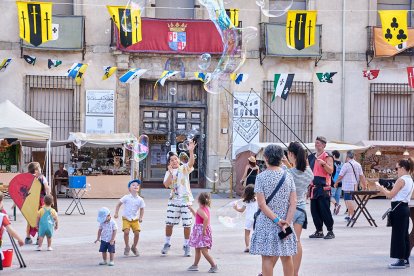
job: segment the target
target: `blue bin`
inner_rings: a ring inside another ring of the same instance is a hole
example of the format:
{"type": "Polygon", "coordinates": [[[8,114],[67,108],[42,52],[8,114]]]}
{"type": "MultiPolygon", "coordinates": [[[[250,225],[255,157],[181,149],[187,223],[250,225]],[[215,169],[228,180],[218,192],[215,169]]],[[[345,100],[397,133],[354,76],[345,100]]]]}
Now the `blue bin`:
{"type": "Polygon", "coordinates": [[[79,189],[86,188],[86,176],[69,176],[69,188],[75,189],[79,189]]]}

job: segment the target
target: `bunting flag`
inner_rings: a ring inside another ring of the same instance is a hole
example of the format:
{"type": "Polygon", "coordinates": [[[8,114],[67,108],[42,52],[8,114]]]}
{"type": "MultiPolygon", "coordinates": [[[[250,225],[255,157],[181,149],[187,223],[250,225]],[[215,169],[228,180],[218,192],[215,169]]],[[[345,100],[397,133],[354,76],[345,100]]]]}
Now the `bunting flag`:
{"type": "Polygon", "coordinates": [[[235,81],[236,84],[239,84],[245,82],[248,78],[248,74],[238,73],[240,74],[233,73],[231,74],[230,75],[230,79],[234,81],[235,81]]]}
{"type": "Polygon", "coordinates": [[[408,83],[411,88],[414,88],[414,67],[407,67],[408,83]]]}
{"type": "Polygon", "coordinates": [[[209,81],[211,77],[211,73],[210,73],[194,72],[195,77],[199,80],[203,82],[205,82],[209,81]]]}
{"type": "Polygon", "coordinates": [[[60,60],[48,59],[48,68],[51,69],[53,67],[57,67],[62,64],[62,61],[60,60]]]}
{"type": "Polygon", "coordinates": [[[5,71],[8,65],[11,63],[12,59],[10,58],[8,59],[3,59],[3,60],[0,64],[0,72],[5,71]]]}
{"type": "Polygon", "coordinates": [[[324,73],[316,73],[317,76],[320,82],[334,83],[333,82],[332,77],[338,72],[326,72],[324,73]]]}
{"type": "Polygon", "coordinates": [[[383,10],[379,11],[378,10],[381,20],[383,34],[383,38],[387,43],[391,45],[396,46],[403,43],[407,41],[408,37],[407,20],[407,10],[383,10]]]}
{"type": "Polygon", "coordinates": [[[232,23],[235,27],[239,27],[239,9],[225,9],[226,13],[232,23]]]}
{"type": "Polygon", "coordinates": [[[218,9],[217,11],[216,9],[216,22],[222,31],[223,30],[231,29],[235,28],[235,27],[232,21],[228,15],[226,10],[222,9],[218,9]]]}
{"type": "Polygon", "coordinates": [[[363,77],[365,77],[369,80],[373,80],[377,78],[379,74],[380,70],[376,69],[377,70],[364,70],[363,73],[363,77]]]}
{"type": "Polygon", "coordinates": [[[162,87],[163,86],[164,86],[165,81],[170,78],[179,73],[181,72],[177,71],[170,71],[164,70],[166,71],[163,71],[160,77],[156,82],[154,86],[154,88],[156,87],[158,83],[160,83],[162,87]]]}
{"type": "Polygon", "coordinates": [[[104,72],[104,74],[102,78],[102,80],[105,80],[112,76],[117,69],[117,67],[108,66],[104,66],[103,68],[104,72]]]}
{"type": "Polygon", "coordinates": [[[127,47],[132,45],[142,40],[141,23],[141,11],[135,8],[131,9],[130,6],[106,6],[114,23],[117,27],[119,31],[119,37],[121,46],[127,47]]]}
{"type": "Polygon", "coordinates": [[[132,69],[131,69],[123,75],[121,76],[119,80],[123,83],[131,83],[137,79],[139,79],[144,73],[148,71],[149,70],[145,69],[134,68],[132,69]]]}
{"type": "Polygon", "coordinates": [[[37,47],[38,46],[52,39],[52,3],[46,2],[21,2],[17,2],[18,11],[19,31],[20,38],[37,47]]]}
{"type": "Polygon", "coordinates": [[[275,74],[274,77],[274,89],[272,97],[272,103],[275,99],[277,95],[278,96],[285,100],[286,100],[290,91],[292,84],[293,84],[294,74],[275,74]]]}
{"type": "Polygon", "coordinates": [[[24,60],[28,63],[34,66],[36,61],[36,57],[28,55],[23,55],[24,60]]]}
{"type": "Polygon", "coordinates": [[[78,63],[74,63],[67,73],[67,76],[73,78],[79,86],[81,84],[83,77],[84,74],[88,66],[88,64],[78,63]]]}
{"type": "Polygon", "coordinates": [[[302,50],[315,44],[316,21],[317,13],[316,11],[300,11],[288,11],[287,19],[286,24],[286,38],[287,46],[292,49],[302,50]]]}

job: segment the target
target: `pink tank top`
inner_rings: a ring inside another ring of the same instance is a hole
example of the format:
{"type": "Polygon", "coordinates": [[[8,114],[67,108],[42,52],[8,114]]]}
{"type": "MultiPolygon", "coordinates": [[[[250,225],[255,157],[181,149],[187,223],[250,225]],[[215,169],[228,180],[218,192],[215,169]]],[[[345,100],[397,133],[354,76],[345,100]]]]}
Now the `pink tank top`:
{"type": "MultiPolygon", "coordinates": [[[[313,171],[314,176],[325,177],[326,181],[326,186],[330,186],[331,182],[331,177],[319,163],[315,160],[313,171]]],[[[326,162],[326,161],[329,156],[330,155],[326,152],[324,152],[319,156],[317,158],[321,159],[326,162]]]]}
{"type": "MultiPolygon", "coordinates": [[[[202,210],[206,213],[208,220],[208,225],[210,221],[210,212],[208,207],[201,207],[202,210]]],[[[204,221],[202,217],[197,213],[196,214],[196,224],[203,224],[204,221]]]]}

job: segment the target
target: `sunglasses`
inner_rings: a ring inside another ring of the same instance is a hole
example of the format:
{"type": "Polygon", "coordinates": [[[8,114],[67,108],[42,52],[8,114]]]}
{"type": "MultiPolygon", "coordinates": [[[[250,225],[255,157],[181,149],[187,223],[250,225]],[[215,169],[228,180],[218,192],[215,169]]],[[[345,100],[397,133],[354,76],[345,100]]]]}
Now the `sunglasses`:
{"type": "Polygon", "coordinates": [[[395,167],[396,170],[400,169],[402,167],[395,167]]]}

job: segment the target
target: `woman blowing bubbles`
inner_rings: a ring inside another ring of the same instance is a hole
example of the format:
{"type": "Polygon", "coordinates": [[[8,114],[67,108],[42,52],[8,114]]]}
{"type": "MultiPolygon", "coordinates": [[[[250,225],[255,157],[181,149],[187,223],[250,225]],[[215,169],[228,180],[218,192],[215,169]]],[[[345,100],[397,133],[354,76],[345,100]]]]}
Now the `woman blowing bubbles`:
{"type": "Polygon", "coordinates": [[[377,188],[385,194],[387,198],[391,198],[391,206],[392,210],[390,216],[392,229],[391,238],[391,242],[390,257],[398,259],[395,263],[389,265],[389,269],[402,269],[409,267],[410,245],[408,229],[409,229],[409,217],[410,213],[408,205],[414,188],[414,184],[411,175],[414,171],[414,160],[411,157],[407,160],[400,160],[396,165],[397,172],[399,177],[391,191],[389,191],[382,186],[377,181],[376,184],[377,188]]]}

